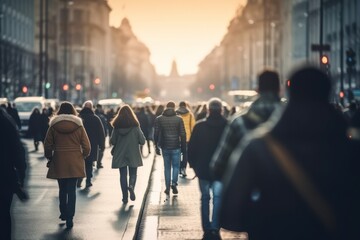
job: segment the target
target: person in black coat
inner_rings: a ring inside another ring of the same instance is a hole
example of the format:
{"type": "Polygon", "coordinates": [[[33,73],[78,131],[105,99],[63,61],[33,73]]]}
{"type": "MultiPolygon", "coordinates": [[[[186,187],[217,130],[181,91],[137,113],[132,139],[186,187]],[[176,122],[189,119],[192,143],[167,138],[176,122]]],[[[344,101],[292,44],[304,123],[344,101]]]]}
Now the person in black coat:
{"type": "Polygon", "coordinates": [[[214,98],[208,102],[208,117],[197,122],[195,125],[188,144],[188,161],[191,168],[193,168],[199,180],[199,185],[201,193],[201,214],[202,226],[204,233],[203,239],[221,239],[219,232],[220,228],[219,219],[219,208],[220,204],[222,187],[220,182],[212,180],[210,173],[210,163],[215,150],[217,147],[222,134],[227,124],[227,120],[222,114],[222,103],[220,99],[214,98]],[[212,219],[210,219],[210,201],[211,191],[213,198],[212,219]]]}
{"type": "Polygon", "coordinates": [[[2,226],[0,233],[0,239],[11,240],[11,217],[10,210],[14,193],[16,193],[21,200],[25,200],[27,196],[23,192],[22,188],[24,184],[26,164],[25,150],[21,142],[17,127],[15,122],[11,117],[4,109],[0,107],[0,154],[1,158],[0,179],[0,187],[1,191],[0,198],[0,218],[2,226]]]}
{"type": "MultiPolygon", "coordinates": [[[[82,118],[84,126],[91,144],[91,151],[89,156],[85,159],[86,175],[86,188],[91,187],[92,185],[91,179],[93,175],[92,173],[93,167],[93,162],[97,161],[99,154],[102,154],[105,148],[105,135],[103,126],[101,121],[99,117],[95,115],[93,109],[93,105],[92,101],[87,101],[83,104],[83,108],[78,115],[82,118]]],[[[81,180],[79,179],[78,183],[78,187],[81,187],[81,180]]]]}
{"type": "Polygon", "coordinates": [[[15,106],[15,105],[14,103],[12,107],[12,103],[9,102],[7,108],[7,112],[14,120],[19,130],[20,128],[21,130],[21,122],[18,111],[15,106]]]}
{"type": "Polygon", "coordinates": [[[360,193],[359,164],[360,148],[357,141],[350,140],[347,136],[347,124],[343,116],[330,105],[328,100],[330,95],[331,83],[327,75],[315,67],[305,67],[298,70],[290,77],[289,88],[290,99],[286,108],[278,120],[274,118],[267,126],[263,126],[253,132],[253,136],[238,145],[236,150],[231,156],[224,180],[224,188],[220,218],[221,226],[227,230],[248,232],[250,239],[259,240],[286,240],[290,239],[295,240],[305,239],[309,240],[328,239],[360,239],[359,225],[360,207],[360,193]]]}
{"type": "Polygon", "coordinates": [[[41,116],[40,110],[38,108],[34,108],[30,116],[29,121],[28,136],[32,138],[33,138],[34,145],[35,149],[34,151],[38,151],[38,147],[40,142],[43,142],[44,139],[42,135],[41,116]]]}
{"type": "MultiPolygon", "coordinates": [[[[136,115],[140,124],[140,127],[146,139],[147,143],[148,150],[148,154],[150,154],[151,150],[150,149],[150,141],[149,137],[150,127],[150,120],[148,115],[145,110],[145,106],[144,108],[143,106],[139,108],[138,112],[136,112],[136,115]]],[[[145,156],[143,152],[143,145],[140,146],[142,156],[145,156]]]]}

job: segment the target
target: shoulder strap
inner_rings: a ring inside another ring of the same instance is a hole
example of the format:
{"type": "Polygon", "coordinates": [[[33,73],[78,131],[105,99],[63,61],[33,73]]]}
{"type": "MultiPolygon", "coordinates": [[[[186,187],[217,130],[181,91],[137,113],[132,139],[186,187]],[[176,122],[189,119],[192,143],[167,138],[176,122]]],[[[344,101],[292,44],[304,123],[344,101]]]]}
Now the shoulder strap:
{"type": "Polygon", "coordinates": [[[324,226],[330,231],[334,230],[336,225],[335,216],[330,206],[324,197],[320,193],[315,186],[311,181],[306,174],[296,162],[291,153],[284,148],[282,144],[273,138],[270,133],[269,133],[264,136],[264,139],[270,151],[273,155],[275,160],[296,189],[305,200],[318,217],[324,226]]]}

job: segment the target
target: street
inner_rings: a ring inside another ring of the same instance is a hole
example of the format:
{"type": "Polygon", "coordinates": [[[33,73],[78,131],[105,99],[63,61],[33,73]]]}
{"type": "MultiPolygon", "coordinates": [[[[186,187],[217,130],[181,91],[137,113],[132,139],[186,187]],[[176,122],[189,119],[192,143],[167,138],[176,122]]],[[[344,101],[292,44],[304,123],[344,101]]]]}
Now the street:
{"type": "Polygon", "coordinates": [[[147,187],[153,161],[153,154],[143,160],[144,165],[138,169],[138,176],[135,191],[137,197],[134,202],[130,201],[127,205],[123,205],[121,199],[121,193],[119,179],[119,171],[116,169],[111,169],[111,158],[110,149],[107,145],[104,155],[103,162],[104,168],[98,170],[94,168],[93,186],[88,189],[84,189],[84,181],[82,187],[77,190],[76,213],[74,217],[74,227],[70,230],[66,230],[65,222],[59,219],[58,196],[58,190],[57,181],[46,178],[47,169],[46,164],[47,160],[43,156],[43,148],[41,145],[38,152],[33,152],[34,146],[31,139],[23,139],[24,144],[29,152],[28,157],[28,170],[26,180],[26,190],[28,191],[30,198],[27,202],[20,202],[15,194],[12,206],[13,228],[12,235],[15,240],[25,239],[29,240],[50,239],[131,239],[134,235],[138,217],[147,187]]]}
{"type": "MultiPolygon", "coordinates": [[[[76,213],[74,219],[74,226],[71,230],[67,230],[64,221],[59,220],[58,197],[57,181],[46,178],[47,169],[42,146],[38,152],[32,152],[34,148],[32,140],[28,139],[22,139],[25,146],[29,152],[28,171],[26,181],[26,188],[30,196],[28,202],[20,202],[15,194],[12,206],[13,228],[12,235],[14,240],[60,240],[125,239],[153,240],[160,239],[168,240],[187,239],[201,239],[203,234],[200,217],[200,192],[198,188],[198,182],[192,169],[188,169],[188,178],[179,177],[179,194],[166,196],[164,192],[163,160],[161,156],[154,158],[154,152],[143,159],[144,166],[138,169],[137,185],[135,189],[136,201],[123,205],[121,201],[121,193],[119,181],[119,172],[115,169],[111,169],[111,148],[107,146],[104,155],[103,162],[104,168],[99,170],[94,168],[93,186],[89,189],[82,188],[77,190],[76,213]]],[[[222,239],[227,240],[234,239],[247,240],[247,233],[236,233],[221,229],[222,239]]]]}

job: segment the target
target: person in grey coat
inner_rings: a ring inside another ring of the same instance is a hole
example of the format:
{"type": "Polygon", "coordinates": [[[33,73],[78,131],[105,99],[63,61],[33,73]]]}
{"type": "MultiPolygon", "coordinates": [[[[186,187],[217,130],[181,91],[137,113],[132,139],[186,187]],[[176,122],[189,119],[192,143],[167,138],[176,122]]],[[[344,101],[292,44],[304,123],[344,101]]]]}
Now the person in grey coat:
{"type": "Polygon", "coordinates": [[[112,162],[112,169],[119,169],[120,175],[120,184],[122,192],[122,201],[125,205],[128,201],[128,191],[130,194],[130,200],[134,201],[136,197],[134,192],[137,176],[137,168],[143,165],[142,159],[139,146],[145,144],[145,137],[140,128],[140,125],[138,120],[132,109],[127,105],[123,105],[111,123],[114,129],[111,136],[110,141],[113,146],[111,153],[113,155],[112,162]],[[128,170],[129,172],[129,183],[128,180],[128,170]]]}

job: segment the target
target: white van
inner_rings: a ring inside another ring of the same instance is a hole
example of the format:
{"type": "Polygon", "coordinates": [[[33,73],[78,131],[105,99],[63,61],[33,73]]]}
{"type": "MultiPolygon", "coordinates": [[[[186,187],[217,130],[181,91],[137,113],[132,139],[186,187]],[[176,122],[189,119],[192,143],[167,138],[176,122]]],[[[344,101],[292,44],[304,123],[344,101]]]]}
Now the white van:
{"type": "Polygon", "coordinates": [[[28,129],[29,121],[30,116],[34,108],[38,108],[41,112],[42,110],[45,106],[45,99],[46,98],[42,97],[32,96],[34,97],[19,97],[14,100],[15,106],[18,111],[21,123],[21,133],[25,133],[26,134],[28,129]]]}

